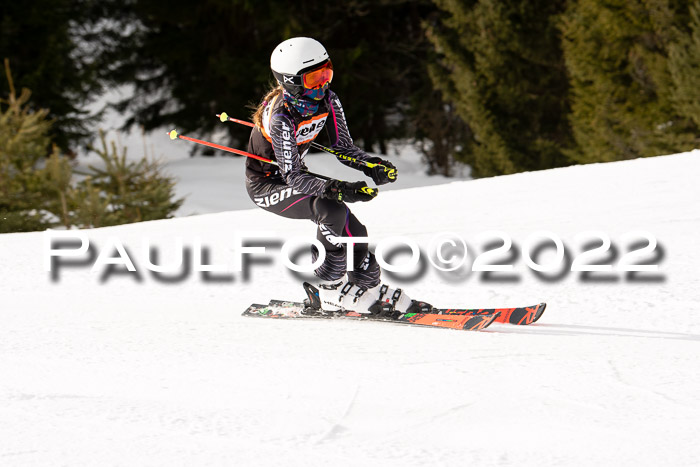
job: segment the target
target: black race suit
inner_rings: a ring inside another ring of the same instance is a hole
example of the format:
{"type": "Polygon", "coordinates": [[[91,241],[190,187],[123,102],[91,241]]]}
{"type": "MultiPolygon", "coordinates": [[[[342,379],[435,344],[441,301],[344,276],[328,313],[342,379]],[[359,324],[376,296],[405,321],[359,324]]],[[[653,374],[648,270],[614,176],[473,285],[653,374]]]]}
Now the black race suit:
{"type": "MultiPolygon", "coordinates": [[[[303,117],[291,106],[286,105],[281,94],[269,102],[263,114],[263,125],[254,127],[249,140],[248,151],[277,162],[278,166],[250,158],[246,159],[246,185],[249,195],[255,204],[272,213],[294,219],[309,219],[318,225],[317,237],[326,250],[326,260],[315,272],[321,280],[337,280],[346,273],[346,252],[343,245],[329,242],[328,236],[367,236],[367,229],[351,212],[345,203],[341,203],[321,197],[326,182],[304,172],[304,157],[314,139],[325,128],[331,142],[331,146],[339,152],[359,160],[365,160],[370,156],[354,145],[349,133],[340,101],[330,89],[314,115],[303,117]]],[[[351,281],[368,288],[379,285],[380,270],[366,243],[354,244],[354,271],[349,274],[351,281]]],[[[359,170],[362,165],[338,158],[341,163],[359,170]]],[[[313,251],[314,262],[318,252],[313,251]]]]}

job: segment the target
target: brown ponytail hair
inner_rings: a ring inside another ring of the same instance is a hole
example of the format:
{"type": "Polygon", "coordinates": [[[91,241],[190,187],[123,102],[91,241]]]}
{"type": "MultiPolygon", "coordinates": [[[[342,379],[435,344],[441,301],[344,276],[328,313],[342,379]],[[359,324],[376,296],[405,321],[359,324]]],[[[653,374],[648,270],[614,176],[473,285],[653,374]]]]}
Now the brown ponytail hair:
{"type": "Polygon", "coordinates": [[[262,115],[265,108],[275,97],[283,93],[283,89],[281,85],[277,84],[276,86],[272,87],[264,97],[260,103],[256,108],[252,118],[255,125],[262,128],[262,115]]]}

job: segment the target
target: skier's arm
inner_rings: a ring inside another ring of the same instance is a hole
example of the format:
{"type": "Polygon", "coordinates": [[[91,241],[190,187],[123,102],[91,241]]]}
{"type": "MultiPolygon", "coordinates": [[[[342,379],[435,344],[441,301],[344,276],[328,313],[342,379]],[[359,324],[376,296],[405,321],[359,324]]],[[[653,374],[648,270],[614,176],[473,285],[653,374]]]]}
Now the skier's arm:
{"type": "MultiPolygon", "coordinates": [[[[355,145],[348,129],[343,108],[339,99],[335,93],[329,91],[329,97],[331,106],[330,117],[330,121],[325,125],[330,125],[331,133],[335,133],[331,137],[331,147],[344,155],[354,158],[361,161],[367,161],[372,157],[355,145]]],[[[341,158],[337,158],[341,163],[357,170],[361,170],[366,166],[341,158]]]]}
{"type": "Polygon", "coordinates": [[[326,182],[302,171],[302,161],[296,145],[295,132],[293,121],[283,114],[272,116],[270,123],[270,135],[275,154],[275,158],[279,166],[281,174],[288,185],[299,192],[314,195],[321,195],[324,191],[326,186],[326,182]]]}
{"type": "Polygon", "coordinates": [[[332,144],[332,147],[344,155],[362,161],[382,165],[372,167],[336,156],[341,163],[350,167],[361,171],[373,179],[375,183],[382,184],[396,181],[397,173],[393,164],[378,157],[371,156],[355,145],[349,132],[345,118],[343,109],[339,99],[335,93],[330,92],[329,97],[331,105],[331,124],[336,136],[335,140],[332,144]],[[388,169],[393,169],[393,177],[389,177],[388,169]]]}

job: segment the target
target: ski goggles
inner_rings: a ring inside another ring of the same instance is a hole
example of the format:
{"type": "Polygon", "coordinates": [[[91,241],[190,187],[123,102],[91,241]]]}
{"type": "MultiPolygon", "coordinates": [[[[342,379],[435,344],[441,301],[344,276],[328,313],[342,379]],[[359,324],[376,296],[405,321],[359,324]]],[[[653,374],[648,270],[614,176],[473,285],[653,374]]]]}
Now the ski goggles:
{"type": "Polygon", "coordinates": [[[310,89],[315,89],[320,88],[330,83],[333,77],[333,67],[331,62],[329,59],[327,62],[317,69],[307,72],[302,75],[302,83],[305,88],[310,89]]]}

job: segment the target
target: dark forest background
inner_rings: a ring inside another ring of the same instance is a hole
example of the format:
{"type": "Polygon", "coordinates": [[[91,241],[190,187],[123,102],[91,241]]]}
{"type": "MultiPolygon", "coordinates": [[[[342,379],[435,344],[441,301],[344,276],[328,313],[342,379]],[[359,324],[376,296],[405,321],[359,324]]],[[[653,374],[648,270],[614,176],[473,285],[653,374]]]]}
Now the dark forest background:
{"type": "MultiPolygon", "coordinates": [[[[685,151],[698,146],[700,115],[700,2],[673,0],[355,0],[332,2],[261,0],[125,0],[34,0],[27,2],[2,0],[0,23],[0,54],[9,61],[16,86],[32,89],[30,107],[47,110],[52,124],[49,137],[65,155],[95,137],[89,132],[95,118],[83,110],[109,87],[132,85],[136,95],[116,106],[129,117],[128,124],[142,126],[146,131],[172,125],[193,136],[207,137],[218,123],[212,116],[222,110],[244,119],[270,85],[269,56],[276,43],[299,34],[316,38],[327,47],[337,72],[332,87],[342,98],[355,142],[368,150],[384,153],[390,140],[409,137],[425,153],[428,172],[450,174],[455,159],[470,164],[476,178],[573,164],[626,159],[685,151]]],[[[230,144],[244,146],[248,132],[245,127],[228,125],[230,144]]],[[[0,79],[3,97],[9,85],[5,72],[0,79]]]]}

